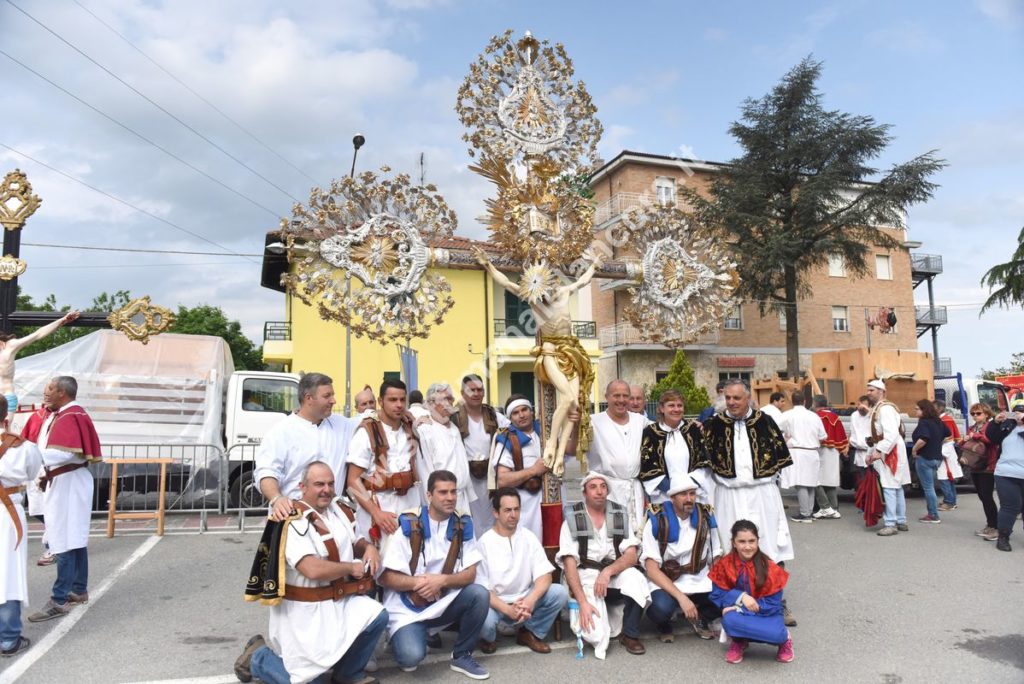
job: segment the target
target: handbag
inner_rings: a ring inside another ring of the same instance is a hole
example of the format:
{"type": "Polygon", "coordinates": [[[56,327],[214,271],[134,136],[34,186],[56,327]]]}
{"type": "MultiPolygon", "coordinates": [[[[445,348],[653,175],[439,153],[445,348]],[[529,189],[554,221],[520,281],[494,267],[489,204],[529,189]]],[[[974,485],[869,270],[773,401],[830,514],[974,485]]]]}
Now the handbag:
{"type": "Polygon", "coordinates": [[[987,462],[987,457],[988,445],[977,439],[967,439],[960,446],[961,451],[960,462],[972,470],[980,470],[984,469],[987,462]]]}

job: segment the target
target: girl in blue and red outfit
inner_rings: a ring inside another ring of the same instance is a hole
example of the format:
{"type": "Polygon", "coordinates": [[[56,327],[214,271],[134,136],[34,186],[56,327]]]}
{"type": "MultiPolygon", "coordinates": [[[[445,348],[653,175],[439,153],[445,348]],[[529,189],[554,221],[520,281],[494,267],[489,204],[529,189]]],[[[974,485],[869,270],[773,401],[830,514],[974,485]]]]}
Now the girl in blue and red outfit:
{"type": "Polygon", "coordinates": [[[713,586],[710,599],[723,610],[722,622],[723,632],[732,639],[726,657],[727,663],[739,664],[750,641],[779,645],[776,660],[788,663],[794,659],[792,641],[783,619],[783,590],[788,580],[789,574],[760,551],[758,544],[758,527],[748,520],[737,520],[731,529],[731,551],[714,564],[709,573],[713,586]]]}

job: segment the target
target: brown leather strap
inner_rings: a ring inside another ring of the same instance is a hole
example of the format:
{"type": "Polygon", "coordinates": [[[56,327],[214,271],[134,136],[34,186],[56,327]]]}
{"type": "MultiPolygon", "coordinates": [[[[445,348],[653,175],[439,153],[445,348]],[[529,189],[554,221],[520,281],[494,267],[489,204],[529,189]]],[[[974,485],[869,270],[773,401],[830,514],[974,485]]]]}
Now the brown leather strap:
{"type": "MultiPolygon", "coordinates": [[[[512,430],[507,431],[513,464],[513,471],[518,472],[524,470],[522,446],[517,434],[512,430]]],[[[543,485],[542,478],[535,476],[524,481],[518,485],[518,488],[526,491],[532,494],[539,492],[543,485]]]]}
{"type": "Polygon", "coordinates": [[[385,475],[376,483],[371,483],[370,489],[375,492],[384,491],[394,491],[400,496],[404,496],[407,492],[415,483],[415,475],[412,470],[385,475]]]}
{"type": "MultiPolygon", "coordinates": [[[[284,599],[305,602],[313,602],[329,600],[337,600],[352,594],[366,594],[373,590],[375,585],[371,576],[365,576],[359,579],[344,580],[340,578],[334,580],[328,585],[316,587],[303,587],[286,584],[284,599]]],[[[293,502],[299,511],[305,510],[310,524],[319,535],[327,551],[327,560],[340,564],[340,554],[336,541],[319,513],[305,502],[300,500],[293,502]]],[[[345,507],[339,506],[352,523],[354,515],[345,507]]]]}
{"type": "MultiPolygon", "coordinates": [[[[409,470],[398,473],[388,474],[388,454],[390,448],[382,422],[373,418],[367,418],[360,424],[367,431],[374,456],[374,460],[378,473],[374,479],[381,478],[379,482],[370,481],[370,491],[396,491],[400,496],[404,496],[413,485],[419,480],[416,468],[416,457],[410,453],[409,470]]],[[[418,441],[411,425],[403,421],[400,425],[406,434],[408,440],[418,449],[418,441]]]]}
{"type": "Polygon", "coordinates": [[[58,476],[82,468],[86,468],[88,464],[84,462],[64,465],[52,469],[44,467],[45,474],[40,478],[39,485],[41,491],[45,492],[49,484],[58,476]]]}
{"type": "Polygon", "coordinates": [[[23,538],[23,528],[11,497],[12,495],[19,494],[25,491],[25,486],[18,486],[14,487],[0,487],[0,501],[12,519],[16,532],[16,544],[14,548],[17,549],[20,542],[23,538]]]}
{"type": "Polygon", "coordinates": [[[578,567],[581,569],[592,569],[600,571],[609,566],[614,562],[610,560],[596,561],[587,558],[578,563],[578,567]]]}
{"type": "MultiPolygon", "coordinates": [[[[461,553],[463,540],[462,539],[463,532],[462,519],[456,514],[452,523],[454,527],[453,535],[446,558],[441,570],[441,574],[450,575],[454,572],[455,565],[461,553]]],[[[410,561],[410,575],[415,576],[419,558],[424,542],[424,537],[420,519],[418,515],[411,524],[410,541],[412,553],[410,561]]],[[[423,608],[434,602],[426,600],[412,590],[405,593],[411,603],[418,608],[423,608]]],[[[442,596],[448,591],[444,590],[442,596]]]]}

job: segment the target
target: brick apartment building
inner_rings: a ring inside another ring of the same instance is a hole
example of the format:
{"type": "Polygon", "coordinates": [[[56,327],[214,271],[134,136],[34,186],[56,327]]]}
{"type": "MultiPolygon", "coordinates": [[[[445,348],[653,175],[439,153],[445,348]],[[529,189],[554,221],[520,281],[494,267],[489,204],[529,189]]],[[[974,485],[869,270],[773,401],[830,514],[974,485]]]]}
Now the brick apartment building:
{"type": "MultiPolygon", "coordinates": [[[[903,241],[903,248],[892,251],[876,248],[866,277],[851,278],[840,259],[833,259],[827,267],[809,276],[812,294],[798,304],[802,369],[807,367],[812,352],[867,346],[866,314],[875,317],[881,307],[891,308],[899,321],[890,333],[870,332],[870,346],[885,349],[917,350],[917,337],[945,322],[945,307],[914,307],[913,287],[942,271],[940,257],[910,253],[921,244],[907,240],[905,226],[886,228],[903,241]]],[[[677,190],[684,185],[705,193],[712,178],[724,165],[628,151],[624,151],[598,169],[591,182],[596,204],[595,228],[599,235],[615,227],[625,212],[636,206],[656,202],[685,208],[677,190]]],[[[785,369],[785,320],[776,312],[761,317],[756,303],[745,302],[738,306],[719,329],[683,347],[700,383],[712,389],[719,380],[731,377],[757,379],[785,369]]],[[[650,387],[666,373],[674,357],[674,350],[646,340],[643,332],[627,324],[620,314],[628,300],[628,282],[596,280],[592,286],[592,305],[602,353],[597,375],[600,388],[616,377],[650,387]]],[[[615,252],[616,257],[636,256],[627,244],[615,252]]]]}

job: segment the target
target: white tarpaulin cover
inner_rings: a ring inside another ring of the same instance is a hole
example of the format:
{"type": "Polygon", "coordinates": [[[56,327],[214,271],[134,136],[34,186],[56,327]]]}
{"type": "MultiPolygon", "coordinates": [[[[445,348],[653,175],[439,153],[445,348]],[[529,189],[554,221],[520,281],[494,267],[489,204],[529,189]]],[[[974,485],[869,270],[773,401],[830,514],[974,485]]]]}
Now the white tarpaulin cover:
{"type": "MultiPolygon", "coordinates": [[[[79,384],[78,401],[91,415],[103,444],[210,444],[223,448],[222,427],[223,402],[228,378],[234,369],[230,348],[221,337],[165,333],[151,338],[148,345],[129,340],[125,335],[111,330],[101,330],[46,351],[16,361],[15,385],[21,407],[40,406],[44,385],[57,374],[74,376],[79,384]]],[[[19,431],[30,413],[19,412],[13,428],[19,431]]]]}

